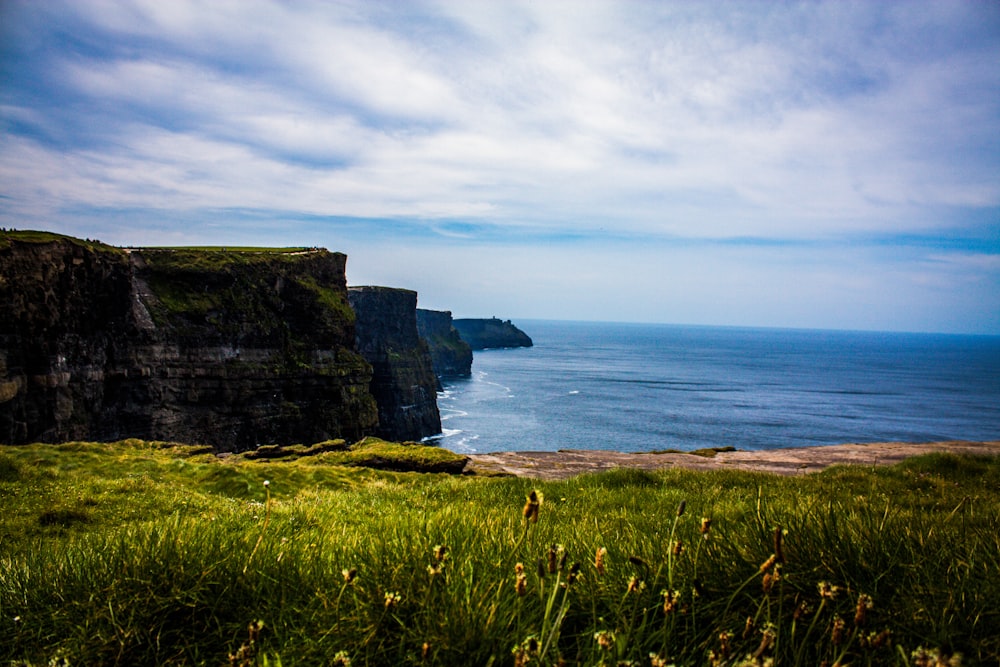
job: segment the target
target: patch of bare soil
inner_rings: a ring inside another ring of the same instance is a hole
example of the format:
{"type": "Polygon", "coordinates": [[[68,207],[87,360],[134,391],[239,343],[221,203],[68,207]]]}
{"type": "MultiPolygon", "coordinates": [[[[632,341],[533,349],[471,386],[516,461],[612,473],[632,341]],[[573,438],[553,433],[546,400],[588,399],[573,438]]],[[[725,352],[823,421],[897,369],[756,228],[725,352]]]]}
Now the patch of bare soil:
{"type": "Polygon", "coordinates": [[[484,474],[503,474],[548,480],[565,479],[581,474],[627,467],[650,469],[680,468],[697,470],[736,469],[787,475],[815,472],[835,464],[878,465],[894,464],[912,456],[934,452],[943,452],[987,456],[1000,456],[1000,441],[977,442],[948,441],[927,443],[906,443],[896,442],[863,444],[853,443],[837,445],[754,451],[721,451],[709,456],[687,453],[628,453],[598,450],[563,450],[555,452],[506,452],[471,455],[465,472],[484,474]]]}

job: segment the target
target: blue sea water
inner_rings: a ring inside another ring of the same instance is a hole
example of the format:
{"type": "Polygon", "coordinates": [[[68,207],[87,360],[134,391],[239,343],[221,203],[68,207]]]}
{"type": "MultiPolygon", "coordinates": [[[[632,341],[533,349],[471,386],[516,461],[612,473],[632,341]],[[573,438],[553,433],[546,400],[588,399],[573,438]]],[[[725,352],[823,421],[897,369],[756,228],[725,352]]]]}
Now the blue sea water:
{"type": "Polygon", "coordinates": [[[515,322],[534,339],[535,347],[475,351],[472,378],[448,381],[439,396],[443,427],[440,445],[457,452],[598,449],[641,451],[728,446],[749,449],[880,441],[990,440],[1000,438],[1000,337],[662,325],[537,321],[515,322]]]}

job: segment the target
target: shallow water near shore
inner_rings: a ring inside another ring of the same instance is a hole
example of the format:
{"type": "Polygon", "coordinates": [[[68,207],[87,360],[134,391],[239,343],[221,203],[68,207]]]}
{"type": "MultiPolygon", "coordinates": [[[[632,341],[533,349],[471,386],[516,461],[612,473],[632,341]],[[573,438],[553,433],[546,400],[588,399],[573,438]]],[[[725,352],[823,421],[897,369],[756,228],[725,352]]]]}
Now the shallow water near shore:
{"type": "Polygon", "coordinates": [[[729,446],[750,450],[799,446],[882,441],[988,440],[1000,438],[1000,337],[663,325],[539,321],[523,320],[514,322],[534,339],[534,348],[475,351],[472,378],[447,381],[439,398],[444,433],[438,440],[442,446],[461,453],[573,449],[605,449],[631,452],[729,446]]]}

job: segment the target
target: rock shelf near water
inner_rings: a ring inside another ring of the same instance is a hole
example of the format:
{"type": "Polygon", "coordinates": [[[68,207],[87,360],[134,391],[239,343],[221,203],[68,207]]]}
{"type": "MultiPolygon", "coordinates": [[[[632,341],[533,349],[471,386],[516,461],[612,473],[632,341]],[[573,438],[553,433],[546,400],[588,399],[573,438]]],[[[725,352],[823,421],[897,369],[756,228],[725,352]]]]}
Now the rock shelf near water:
{"type": "Polygon", "coordinates": [[[848,464],[869,466],[894,464],[917,455],[938,452],[984,456],[1000,456],[1000,441],[975,442],[961,441],[943,441],[927,443],[888,442],[861,444],[857,443],[752,451],[720,451],[710,455],[705,450],[700,454],[672,452],[662,453],[629,453],[599,450],[575,450],[489,453],[471,455],[467,472],[483,474],[503,474],[547,480],[567,479],[580,474],[601,472],[617,468],[637,468],[651,470],[677,468],[697,470],[731,469],[787,475],[802,474],[819,471],[833,465],[848,464]]]}

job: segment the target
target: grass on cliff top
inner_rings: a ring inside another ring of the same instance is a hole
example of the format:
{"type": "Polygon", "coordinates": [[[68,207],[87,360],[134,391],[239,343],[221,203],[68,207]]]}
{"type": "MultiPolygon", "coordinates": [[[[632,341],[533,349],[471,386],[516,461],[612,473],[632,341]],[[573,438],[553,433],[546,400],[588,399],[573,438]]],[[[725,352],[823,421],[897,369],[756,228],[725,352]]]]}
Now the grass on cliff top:
{"type": "Polygon", "coordinates": [[[94,252],[108,252],[121,253],[121,250],[95,240],[83,239],[51,232],[35,230],[5,230],[0,233],[0,248],[9,248],[14,240],[24,243],[34,243],[38,244],[65,241],[94,252]]]}
{"type": "Polygon", "coordinates": [[[891,468],[836,467],[816,475],[788,478],[732,471],[711,472],[622,470],[557,482],[391,473],[329,465],[317,455],[265,463],[234,457],[220,461],[204,449],[129,441],[115,445],[82,443],[4,448],[0,462],[0,661],[11,664],[458,665],[820,665],[930,665],[939,664],[996,665],[1000,657],[1000,460],[928,454],[891,468]]]}

